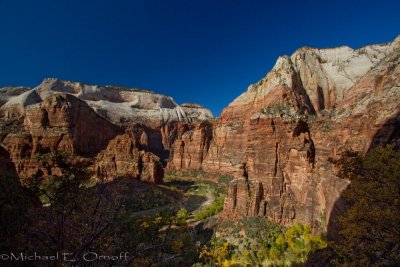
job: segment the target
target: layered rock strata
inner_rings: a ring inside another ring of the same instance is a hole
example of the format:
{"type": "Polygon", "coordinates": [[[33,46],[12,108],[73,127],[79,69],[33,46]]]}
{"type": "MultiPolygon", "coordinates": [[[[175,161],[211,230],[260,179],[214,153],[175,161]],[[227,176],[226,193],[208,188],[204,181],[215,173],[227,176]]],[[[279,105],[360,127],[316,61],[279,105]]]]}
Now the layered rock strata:
{"type": "Polygon", "coordinates": [[[135,137],[128,134],[118,135],[118,136],[108,143],[107,148],[97,155],[95,168],[98,179],[106,181],[112,180],[116,177],[130,176],[147,182],[160,183],[163,176],[163,167],[159,158],[150,152],[140,151],[135,137]]]}
{"type": "Polygon", "coordinates": [[[326,224],[336,201],[349,182],[335,177],[334,166],[330,163],[330,159],[337,158],[343,150],[350,148],[364,152],[372,147],[390,142],[399,143],[400,81],[400,36],[392,42],[355,49],[344,47],[329,49],[300,48],[291,56],[281,56],[272,70],[259,82],[251,86],[222,112],[221,118],[212,124],[212,131],[208,132],[201,127],[189,129],[174,143],[174,152],[169,167],[173,169],[199,169],[210,172],[229,174],[236,177],[229,187],[229,195],[225,202],[224,215],[228,217],[249,216],[259,215],[283,224],[291,224],[296,221],[313,224],[326,224]],[[246,167],[246,179],[241,169],[244,163],[246,167]]]}
{"type": "Polygon", "coordinates": [[[94,172],[97,179],[109,181],[120,176],[129,176],[146,181],[159,183],[162,179],[164,161],[168,158],[174,140],[181,135],[188,123],[200,121],[213,117],[210,111],[198,105],[177,105],[172,98],[144,90],[123,88],[114,86],[99,86],[53,79],[46,79],[36,88],[9,87],[0,89],[0,96],[2,101],[0,110],[2,114],[0,136],[0,140],[10,153],[20,177],[24,179],[54,175],[62,175],[62,170],[51,161],[49,155],[56,153],[81,156],[92,159],[94,172]]]}

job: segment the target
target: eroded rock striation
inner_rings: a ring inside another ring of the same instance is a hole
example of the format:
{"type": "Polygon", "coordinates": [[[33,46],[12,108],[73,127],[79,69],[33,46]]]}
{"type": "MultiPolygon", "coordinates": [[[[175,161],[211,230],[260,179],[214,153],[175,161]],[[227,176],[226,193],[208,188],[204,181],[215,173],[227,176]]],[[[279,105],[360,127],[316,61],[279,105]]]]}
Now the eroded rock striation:
{"type": "Polygon", "coordinates": [[[131,176],[146,182],[160,183],[163,176],[163,167],[160,161],[160,158],[154,155],[153,153],[140,150],[135,137],[128,134],[119,135],[109,142],[107,148],[97,155],[95,168],[98,179],[103,179],[106,181],[112,180],[116,177],[131,176]]]}
{"type": "MultiPolygon", "coordinates": [[[[38,86],[30,90],[19,90],[23,93],[9,99],[2,107],[6,118],[14,117],[24,113],[26,107],[36,104],[41,102],[49,96],[58,93],[64,93],[75,97],[83,101],[98,114],[116,125],[125,125],[132,121],[153,128],[157,128],[169,123],[177,121],[191,122],[195,120],[201,120],[213,118],[212,114],[209,110],[198,105],[193,106],[179,105],[171,97],[155,93],[151,91],[134,88],[126,88],[115,86],[105,86],[91,85],[78,82],[66,81],[54,78],[47,78],[38,86]]],[[[16,91],[17,89],[4,88],[0,91],[16,91]]]]}
{"type": "Polygon", "coordinates": [[[62,171],[46,154],[63,153],[89,158],[93,163],[93,170],[98,180],[109,181],[119,176],[128,176],[150,182],[159,183],[163,176],[163,165],[169,154],[174,141],[183,131],[187,124],[212,118],[212,112],[198,105],[186,105],[180,106],[170,97],[144,90],[123,88],[114,86],[100,86],[47,78],[36,88],[8,87],[0,90],[2,119],[1,123],[0,140],[10,153],[20,178],[46,177],[52,175],[62,175],[62,171]]]}
{"type": "Polygon", "coordinates": [[[205,171],[229,174],[236,177],[229,187],[229,194],[225,203],[224,216],[230,217],[259,215],[283,224],[291,224],[296,221],[317,225],[326,224],[336,201],[342,192],[348,185],[348,181],[337,178],[330,160],[338,157],[343,150],[351,148],[360,151],[366,151],[373,146],[399,142],[400,82],[400,35],[393,42],[354,49],[343,47],[329,49],[301,48],[291,56],[281,56],[272,70],[259,82],[253,85],[224,109],[219,120],[212,123],[210,132],[199,126],[190,129],[175,141],[172,159],[169,166],[173,169],[201,169],[205,171]]]}

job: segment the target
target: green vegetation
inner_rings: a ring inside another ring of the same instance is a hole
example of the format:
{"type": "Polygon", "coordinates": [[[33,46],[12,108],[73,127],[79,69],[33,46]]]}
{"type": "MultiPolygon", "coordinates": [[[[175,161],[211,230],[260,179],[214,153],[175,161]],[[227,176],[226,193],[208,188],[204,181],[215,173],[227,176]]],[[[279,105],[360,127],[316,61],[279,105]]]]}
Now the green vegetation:
{"type": "Polygon", "coordinates": [[[280,117],[284,119],[293,120],[298,119],[298,115],[295,110],[294,107],[287,103],[281,103],[273,105],[261,109],[261,113],[267,116],[272,117],[280,117]]]}
{"type": "Polygon", "coordinates": [[[261,109],[260,112],[265,115],[271,118],[278,117],[282,118],[283,120],[290,121],[296,121],[301,120],[310,123],[317,122],[318,118],[316,114],[308,114],[308,113],[305,109],[296,111],[295,107],[291,104],[290,104],[286,102],[283,103],[275,104],[261,109]]]}
{"type": "Polygon", "coordinates": [[[178,225],[182,225],[186,224],[186,222],[188,219],[189,214],[187,210],[185,208],[181,208],[177,211],[176,216],[176,221],[178,225]]]}
{"type": "Polygon", "coordinates": [[[18,119],[11,119],[9,120],[1,121],[0,124],[0,135],[5,134],[16,133],[20,133],[25,131],[23,123],[24,122],[18,119]]]}
{"type": "Polygon", "coordinates": [[[310,227],[300,224],[296,224],[288,228],[269,222],[265,218],[255,217],[250,218],[244,218],[238,221],[227,221],[220,224],[216,231],[217,233],[213,238],[208,246],[204,246],[200,253],[200,258],[205,265],[212,266],[288,266],[305,263],[309,253],[325,247],[326,243],[322,238],[311,233],[310,227]]]}
{"type": "Polygon", "coordinates": [[[151,216],[141,217],[131,217],[120,222],[117,227],[114,235],[109,237],[109,242],[116,242],[118,250],[123,247],[125,251],[129,251],[132,258],[128,261],[124,261],[124,266],[130,263],[134,266],[153,266],[157,264],[164,266],[177,266],[181,264],[188,266],[195,262],[198,257],[198,249],[195,244],[195,240],[187,227],[185,221],[186,213],[182,208],[175,213],[171,211],[165,211],[151,216]]]}
{"type": "Polygon", "coordinates": [[[330,125],[325,123],[326,124],[324,124],[320,126],[320,130],[323,132],[327,132],[331,131],[331,126],[330,125]]]}
{"type": "Polygon", "coordinates": [[[228,184],[234,179],[230,176],[226,175],[222,175],[218,177],[218,183],[223,184],[229,185],[228,184]]]}
{"type": "Polygon", "coordinates": [[[105,86],[108,90],[109,89],[120,91],[126,91],[139,92],[155,94],[155,92],[151,90],[146,89],[134,88],[129,88],[116,85],[107,85],[105,86]]]}
{"type": "MultiPolygon", "coordinates": [[[[256,217],[233,220],[222,220],[214,215],[221,211],[231,177],[205,173],[201,171],[185,171],[166,174],[164,185],[159,186],[142,183],[121,177],[111,182],[95,184],[91,178],[90,159],[69,156],[57,153],[37,154],[34,159],[43,163],[50,162],[62,171],[60,176],[48,176],[40,180],[33,177],[24,181],[26,188],[22,188],[13,178],[12,170],[0,174],[0,192],[1,210],[0,247],[2,251],[22,250],[28,254],[35,252],[42,255],[51,255],[60,251],[70,251],[77,260],[76,265],[83,265],[82,255],[90,250],[103,255],[112,255],[126,250],[130,257],[122,262],[107,262],[111,265],[160,266],[221,266],[302,266],[312,259],[316,266],[325,266],[327,261],[337,266],[398,266],[400,261],[400,152],[389,146],[370,151],[365,155],[349,151],[344,153],[341,159],[334,161],[340,177],[351,180],[351,186],[344,191],[344,213],[336,220],[339,236],[336,243],[331,242],[327,248],[325,238],[313,233],[310,226],[299,224],[286,227],[270,222],[265,218],[256,217]],[[42,207],[37,199],[46,205],[42,207]]],[[[326,211],[321,211],[318,229],[323,233],[326,229],[326,211]]]]}
{"type": "Polygon", "coordinates": [[[193,217],[196,221],[200,221],[215,215],[223,210],[224,201],[227,193],[227,185],[233,178],[229,176],[211,174],[196,170],[185,170],[187,171],[171,172],[167,173],[164,179],[165,183],[170,187],[176,188],[178,187],[182,188],[187,196],[198,197],[206,197],[208,200],[204,203],[209,203],[198,207],[187,206],[187,209],[192,213],[193,217]]]}
{"type": "Polygon", "coordinates": [[[224,200],[224,198],[220,197],[219,197],[215,199],[212,204],[204,207],[195,213],[195,219],[198,220],[203,220],[214,215],[215,215],[223,210],[224,200]]]}
{"type": "Polygon", "coordinates": [[[345,213],[337,219],[337,224],[341,238],[340,242],[331,244],[335,251],[332,261],[337,265],[346,266],[393,266],[400,265],[400,152],[391,146],[376,148],[364,155],[351,151],[345,152],[340,160],[335,161],[339,169],[339,176],[350,180],[351,184],[344,193],[345,213]]]}
{"type": "Polygon", "coordinates": [[[164,183],[169,187],[173,187],[177,188],[182,187],[182,184],[189,184],[193,187],[191,188],[201,190],[200,193],[206,193],[210,189],[218,194],[227,194],[227,185],[231,182],[233,178],[227,175],[222,175],[209,173],[198,170],[180,170],[182,171],[166,172],[164,179],[164,183]]]}
{"type": "Polygon", "coordinates": [[[302,120],[304,120],[308,123],[316,122],[318,119],[317,115],[313,114],[309,114],[304,116],[306,117],[302,120]]]}

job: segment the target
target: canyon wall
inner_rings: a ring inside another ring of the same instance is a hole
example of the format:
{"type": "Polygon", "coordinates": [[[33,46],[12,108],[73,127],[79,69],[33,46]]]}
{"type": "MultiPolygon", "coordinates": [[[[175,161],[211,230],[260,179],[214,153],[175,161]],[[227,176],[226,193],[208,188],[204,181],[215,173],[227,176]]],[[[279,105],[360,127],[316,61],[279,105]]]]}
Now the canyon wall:
{"type": "Polygon", "coordinates": [[[55,79],[46,79],[36,88],[12,87],[0,89],[1,118],[0,140],[2,147],[8,151],[21,179],[44,178],[51,175],[62,175],[62,170],[45,155],[60,153],[81,157],[91,161],[95,178],[99,181],[111,181],[117,177],[126,176],[157,183],[161,181],[166,165],[169,170],[194,169],[214,173],[231,175],[235,177],[230,186],[223,213],[224,217],[262,216],[279,223],[289,225],[297,221],[324,226],[328,222],[336,201],[349,182],[335,177],[335,168],[330,159],[337,159],[344,149],[353,149],[364,152],[374,147],[389,143],[400,144],[400,104],[400,36],[392,42],[353,49],[345,46],[329,49],[301,48],[290,56],[280,56],[271,71],[257,83],[252,85],[228,106],[223,111],[219,119],[214,119],[210,111],[198,105],[192,104],[179,105],[170,97],[139,89],[92,85],[55,79]]]}
{"type": "Polygon", "coordinates": [[[124,88],[113,86],[100,86],[53,79],[46,79],[36,88],[8,87],[0,90],[0,97],[3,102],[0,109],[1,115],[0,141],[10,154],[21,179],[44,178],[53,175],[62,175],[62,171],[52,160],[51,154],[63,153],[76,158],[82,157],[91,161],[95,178],[99,181],[109,181],[121,176],[127,176],[149,182],[158,183],[162,181],[164,165],[176,138],[181,135],[188,125],[197,121],[213,118],[212,113],[199,105],[189,104],[177,105],[172,98],[145,90],[124,88]]]}
{"type": "Polygon", "coordinates": [[[353,149],[364,152],[372,147],[399,141],[400,83],[400,36],[393,41],[385,44],[367,46],[354,50],[348,47],[328,49],[301,48],[291,56],[281,56],[272,70],[259,82],[251,86],[222,112],[221,118],[206,128],[200,125],[189,130],[175,141],[173,155],[168,168],[175,169],[199,169],[209,172],[229,174],[237,178],[230,185],[223,213],[227,217],[250,216],[257,215],[265,217],[276,222],[289,225],[296,221],[326,226],[335,203],[344,189],[348,186],[348,182],[335,176],[334,166],[329,159],[337,159],[344,149],[353,149]]]}

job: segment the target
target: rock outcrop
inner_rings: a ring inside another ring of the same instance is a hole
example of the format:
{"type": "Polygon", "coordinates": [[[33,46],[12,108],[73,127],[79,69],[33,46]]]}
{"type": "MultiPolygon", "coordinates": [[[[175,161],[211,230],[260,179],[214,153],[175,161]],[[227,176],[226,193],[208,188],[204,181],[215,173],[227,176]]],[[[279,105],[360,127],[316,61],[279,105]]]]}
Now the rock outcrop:
{"type": "Polygon", "coordinates": [[[180,169],[201,169],[205,171],[229,174],[236,177],[229,187],[229,194],[225,203],[224,216],[230,217],[259,215],[283,224],[291,224],[296,221],[313,224],[322,224],[327,222],[336,201],[349,182],[335,177],[334,167],[329,159],[338,157],[343,150],[351,148],[361,151],[366,151],[372,147],[390,142],[399,143],[400,84],[399,80],[400,58],[400,36],[392,42],[386,44],[366,46],[355,50],[348,47],[329,49],[300,48],[291,56],[281,56],[272,70],[258,83],[250,86],[245,92],[224,109],[220,119],[212,124],[212,132],[206,134],[201,127],[191,129],[175,142],[171,168],[180,169]],[[246,170],[243,175],[243,163],[246,170]]]}
{"type": "Polygon", "coordinates": [[[139,150],[139,146],[135,137],[128,134],[123,134],[117,136],[109,142],[107,148],[97,155],[95,167],[97,178],[106,181],[112,180],[117,177],[132,177],[143,181],[157,183],[161,182],[164,174],[162,165],[159,158],[150,152],[142,151],[139,150]]]}
{"type": "Polygon", "coordinates": [[[58,152],[92,157],[105,148],[108,143],[120,130],[118,126],[114,125],[97,114],[83,101],[71,95],[60,93],[49,95],[49,96],[41,102],[35,105],[28,105],[25,109],[25,113],[19,118],[12,118],[4,121],[19,125],[19,128],[4,135],[1,141],[10,153],[20,176],[24,178],[52,175],[60,175],[60,170],[57,166],[53,166],[48,162],[44,161],[41,155],[58,152]]]}
{"type": "Polygon", "coordinates": [[[129,176],[149,182],[160,182],[163,175],[163,162],[169,155],[172,145],[177,137],[182,134],[186,124],[212,118],[211,111],[198,105],[186,105],[182,107],[176,104],[172,98],[144,90],[123,88],[114,86],[101,86],[91,85],[54,79],[45,79],[40,85],[32,89],[19,87],[11,88],[2,88],[0,92],[1,101],[6,101],[0,108],[2,114],[0,140],[10,153],[20,178],[45,177],[51,175],[62,175],[61,169],[56,166],[44,155],[58,153],[81,156],[93,159],[93,167],[98,179],[111,180],[119,176],[129,176]]]}
{"type": "Polygon", "coordinates": [[[15,96],[17,96],[27,91],[31,90],[31,88],[27,87],[14,87],[8,86],[10,87],[6,87],[0,88],[0,107],[4,105],[9,99],[15,96]]]}
{"type": "Polygon", "coordinates": [[[1,109],[8,118],[15,117],[24,113],[27,106],[33,105],[41,102],[49,96],[54,94],[61,93],[72,95],[85,102],[98,114],[116,125],[125,125],[131,122],[138,123],[154,129],[169,123],[179,121],[188,122],[213,118],[212,113],[207,109],[200,106],[181,107],[171,97],[145,90],[133,88],[126,88],[115,86],[100,86],[68,81],[52,78],[47,78],[40,85],[15,97],[11,98],[1,109]]]}
{"type": "Polygon", "coordinates": [[[179,136],[178,140],[174,143],[173,152],[169,164],[169,168],[174,169],[201,169],[202,167],[203,160],[209,149],[212,137],[212,124],[208,121],[204,121],[199,124],[195,126],[184,128],[185,132],[179,136]]]}

